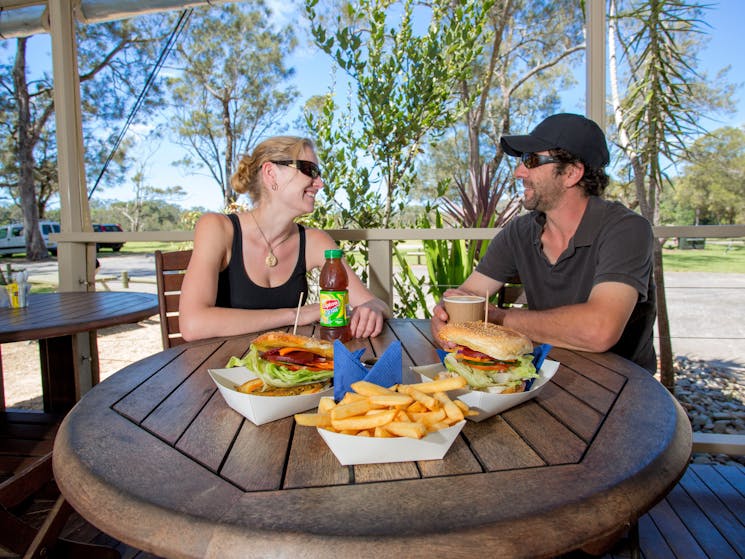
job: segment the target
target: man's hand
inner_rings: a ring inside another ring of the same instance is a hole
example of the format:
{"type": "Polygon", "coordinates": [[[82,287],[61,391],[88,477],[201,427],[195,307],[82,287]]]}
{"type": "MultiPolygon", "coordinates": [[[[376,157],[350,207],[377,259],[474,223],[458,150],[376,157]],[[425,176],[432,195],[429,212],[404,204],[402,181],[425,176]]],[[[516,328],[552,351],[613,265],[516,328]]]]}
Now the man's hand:
{"type": "MultiPolygon", "coordinates": [[[[441,299],[432,309],[431,330],[435,340],[439,343],[442,348],[447,350],[452,349],[455,345],[442,340],[439,336],[439,330],[448,322],[449,318],[441,299]]],[[[448,296],[459,295],[472,295],[474,294],[459,288],[445,290],[443,294],[443,298],[448,296]]]]}

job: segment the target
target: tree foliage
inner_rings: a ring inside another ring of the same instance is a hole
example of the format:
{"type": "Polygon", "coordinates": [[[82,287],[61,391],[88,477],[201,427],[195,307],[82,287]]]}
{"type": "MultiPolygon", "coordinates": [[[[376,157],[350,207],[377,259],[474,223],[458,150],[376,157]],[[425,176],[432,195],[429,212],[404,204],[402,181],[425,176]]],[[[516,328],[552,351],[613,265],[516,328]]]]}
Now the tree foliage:
{"type": "Polygon", "coordinates": [[[184,167],[206,173],[219,188],[226,207],[237,198],[228,181],[241,154],[250,151],[268,130],[276,131],[282,128],[281,123],[297,93],[287,82],[294,72],[285,67],[285,59],[296,43],[292,26],[274,30],[270,20],[270,10],[262,0],[253,2],[222,5],[219,10],[209,7],[194,10],[188,29],[175,52],[179,73],[168,81],[173,101],[175,131],[188,155],[178,163],[184,167]]]}
{"type": "MultiPolygon", "coordinates": [[[[345,194],[348,209],[360,198],[382,217],[377,226],[386,227],[408,202],[418,158],[426,139],[436,137],[453,124],[465,108],[454,94],[455,85],[467,74],[481,48],[480,39],[487,12],[492,2],[451,2],[437,0],[428,4],[419,20],[427,22],[425,29],[415,28],[415,3],[409,0],[397,3],[386,0],[362,0],[348,4],[329,25],[316,14],[318,0],[307,0],[306,7],[315,43],[335,61],[338,66],[351,79],[350,94],[345,105],[341,105],[329,94],[323,110],[309,116],[309,125],[318,141],[327,169],[328,200],[337,200],[345,194]],[[344,171],[344,165],[356,170],[353,176],[344,171]]],[[[357,220],[349,212],[342,217],[357,220]]]]}
{"type": "MultiPolygon", "coordinates": [[[[0,174],[7,197],[21,208],[25,230],[31,232],[27,237],[27,253],[33,260],[48,256],[44,242],[38,231],[38,219],[45,216],[47,203],[58,193],[57,154],[52,74],[37,68],[31,76],[27,62],[28,36],[14,39],[14,52],[0,64],[0,110],[3,118],[0,127],[0,144],[4,148],[0,160],[0,174]]],[[[81,86],[83,129],[87,179],[91,181],[99,173],[102,163],[111,152],[117,133],[138,96],[151,67],[152,51],[167,19],[160,16],[81,26],[77,28],[79,77],[81,86]]],[[[122,181],[125,157],[120,152],[114,159],[115,164],[106,178],[109,185],[122,181]]],[[[157,85],[133,122],[146,118],[147,109],[158,104],[157,85]]]]}
{"type": "Polygon", "coordinates": [[[692,221],[677,224],[703,225],[708,224],[730,224],[745,223],[745,130],[737,128],[725,127],[697,139],[689,149],[689,162],[685,165],[682,175],[676,180],[673,199],[677,207],[689,210],[692,221]]]}

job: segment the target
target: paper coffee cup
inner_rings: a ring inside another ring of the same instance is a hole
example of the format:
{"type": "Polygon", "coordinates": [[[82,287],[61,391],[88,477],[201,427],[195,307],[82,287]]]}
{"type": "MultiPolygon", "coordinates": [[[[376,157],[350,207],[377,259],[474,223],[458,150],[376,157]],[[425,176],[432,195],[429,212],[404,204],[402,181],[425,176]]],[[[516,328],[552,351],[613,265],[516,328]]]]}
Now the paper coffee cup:
{"type": "Polygon", "coordinates": [[[445,309],[449,316],[449,323],[472,321],[484,321],[485,305],[485,299],[483,296],[465,295],[452,295],[443,298],[443,304],[445,309]]]}

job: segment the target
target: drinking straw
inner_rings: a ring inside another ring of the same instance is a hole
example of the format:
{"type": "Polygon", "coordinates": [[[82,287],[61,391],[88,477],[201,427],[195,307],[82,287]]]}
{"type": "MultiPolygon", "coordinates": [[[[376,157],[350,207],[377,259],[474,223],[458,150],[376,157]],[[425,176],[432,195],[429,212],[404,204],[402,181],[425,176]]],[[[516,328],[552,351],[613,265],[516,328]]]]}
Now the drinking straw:
{"type": "Polygon", "coordinates": [[[294,321],[293,335],[297,334],[296,333],[299,316],[302,300],[304,293],[305,292],[301,292],[300,295],[297,308],[295,322],[294,321]]]}
{"type": "Polygon", "coordinates": [[[489,294],[488,289],[485,294],[485,302],[484,319],[484,323],[485,325],[488,321],[488,308],[489,294]]]}

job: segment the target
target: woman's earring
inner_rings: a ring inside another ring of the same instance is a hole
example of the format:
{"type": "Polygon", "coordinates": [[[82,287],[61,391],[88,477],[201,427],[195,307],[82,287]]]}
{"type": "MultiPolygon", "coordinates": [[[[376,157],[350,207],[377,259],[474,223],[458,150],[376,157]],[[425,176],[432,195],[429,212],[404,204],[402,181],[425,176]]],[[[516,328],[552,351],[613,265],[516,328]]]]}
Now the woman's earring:
{"type": "Polygon", "coordinates": [[[271,186],[273,187],[271,187],[273,191],[277,191],[278,189],[278,184],[276,182],[271,186]]]}

